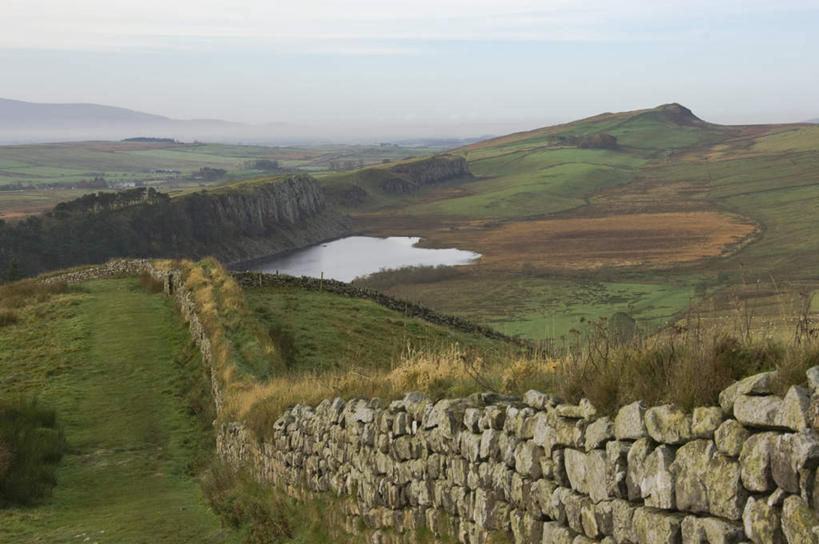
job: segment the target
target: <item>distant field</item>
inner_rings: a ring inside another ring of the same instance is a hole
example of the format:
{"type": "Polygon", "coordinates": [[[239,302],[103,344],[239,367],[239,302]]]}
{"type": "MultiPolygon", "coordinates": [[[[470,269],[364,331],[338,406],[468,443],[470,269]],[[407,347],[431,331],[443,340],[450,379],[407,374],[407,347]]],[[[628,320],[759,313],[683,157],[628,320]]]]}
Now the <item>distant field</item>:
{"type": "MultiPolygon", "coordinates": [[[[728,127],[709,124],[674,105],[649,110],[611,114],[478,143],[452,152],[464,156],[477,180],[431,187],[402,199],[373,197],[366,206],[351,209],[359,233],[422,236],[424,246],[468,249],[483,253],[482,260],[456,279],[426,282],[405,281],[400,273],[382,275],[378,285],[394,294],[420,300],[438,308],[532,338],[554,337],[565,333],[582,318],[592,319],[625,309],[636,319],[659,324],[679,319],[692,304],[744,281],[778,281],[783,290],[794,293],[799,282],[819,282],[819,127],[803,125],[728,127]],[[617,137],[617,149],[580,149],[573,139],[601,132],[617,137]],[[611,305],[605,296],[581,304],[576,296],[592,276],[604,293],[619,292],[620,303],[611,305]],[[636,286],[628,289],[608,287],[615,284],[636,286]]],[[[355,174],[346,174],[345,183],[355,182],[355,174]]],[[[335,178],[329,176],[323,182],[330,186],[335,178]]]]}
{"type": "Polygon", "coordinates": [[[80,142],[13,146],[0,146],[0,219],[14,219],[49,209],[59,202],[71,199],[100,189],[77,186],[99,178],[103,178],[111,190],[140,184],[159,187],[166,191],[183,190],[266,175],[270,172],[254,168],[255,160],[277,161],[282,172],[292,170],[321,174],[339,168],[347,169],[431,154],[441,150],[433,147],[367,146],[327,145],[323,146],[285,147],[243,146],[239,145],[132,142],[80,142]],[[198,178],[198,171],[203,168],[218,168],[226,171],[224,178],[211,180],[198,178]],[[15,190],[1,190],[13,186],[15,190]]]}

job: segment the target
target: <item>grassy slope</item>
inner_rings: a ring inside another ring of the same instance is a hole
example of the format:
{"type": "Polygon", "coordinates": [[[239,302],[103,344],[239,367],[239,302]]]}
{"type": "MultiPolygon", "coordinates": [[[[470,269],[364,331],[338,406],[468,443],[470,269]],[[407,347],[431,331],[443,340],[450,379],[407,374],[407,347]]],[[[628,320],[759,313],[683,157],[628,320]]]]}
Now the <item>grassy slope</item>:
{"type": "Polygon", "coordinates": [[[610,208],[605,195],[612,189],[639,204],[639,212],[670,208],[723,210],[752,220],[763,229],[756,241],[728,259],[709,259],[695,266],[676,267],[669,270],[603,270],[590,280],[587,275],[557,277],[526,269],[526,262],[504,274],[482,272],[478,266],[468,275],[433,283],[402,283],[399,277],[389,293],[491,325],[506,333],[519,333],[531,338],[558,337],[578,324],[579,318],[593,319],[627,310],[645,326],[675,319],[705,294],[727,287],[744,273],[748,278],[806,283],[808,289],[819,280],[819,219],[814,212],[819,204],[819,127],[725,127],[680,117],[673,106],[651,110],[611,114],[483,142],[455,151],[466,157],[477,181],[432,189],[397,202],[371,201],[390,208],[354,210],[359,225],[365,233],[427,235],[435,246],[435,228],[450,228],[449,240],[455,240],[461,224],[480,222],[488,226],[537,218],[566,218],[623,212],[622,200],[617,208],[610,208]],[[559,137],[605,132],[618,137],[619,151],[580,149],[559,144],[559,137]],[[689,186],[686,203],[665,187],[689,186]],[[657,187],[656,197],[648,194],[657,187]]]}
{"type": "Polygon", "coordinates": [[[367,300],[348,298],[325,292],[306,291],[294,286],[246,288],[245,293],[249,304],[276,342],[284,351],[288,366],[295,371],[323,371],[355,368],[363,370],[386,369],[409,349],[435,351],[455,342],[466,348],[471,346],[484,353],[507,354],[513,349],[504,343],[411,318],[367,300]]]}
{"type": "Polygon", "coordinates": [[[59,482],[51,502],[32,509],[14,509],[0,513],[0,541],[11,542],[237,542],[232,534],[223,532],[218,519],[204,504],[198,483],[187,473],[200,445],[208,440],[195,418],[188,413],[184,400],[178,396],[184,372],[173,363],[190,340],[166,296],[145,294],[133,279],[92,282],[72,292],[24,309],[20,323],[0,330],[4,394],[35,394],[56,408],[71,448],[58,473],[59,482]]]}

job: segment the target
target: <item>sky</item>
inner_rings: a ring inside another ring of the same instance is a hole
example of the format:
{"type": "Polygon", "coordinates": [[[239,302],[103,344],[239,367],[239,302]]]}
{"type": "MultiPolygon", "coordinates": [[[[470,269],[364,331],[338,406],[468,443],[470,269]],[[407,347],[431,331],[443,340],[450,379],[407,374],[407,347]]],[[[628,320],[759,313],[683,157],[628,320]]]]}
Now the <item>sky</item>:
{"type": "Polygon", "coordinates": [[[39,102],[88,102],[119,106],[181,119],[214,118],[250,123],[293,123],[334,128],[424,126],[443,137],[463,130],[477,132],[532,128],[610,111],[624,111],[678,101],[709,121],[728,123],[789,122],[819,117],[819,1],[590,0],[410,0],[242,0],[0,0],[0,97],[39,102]]]}

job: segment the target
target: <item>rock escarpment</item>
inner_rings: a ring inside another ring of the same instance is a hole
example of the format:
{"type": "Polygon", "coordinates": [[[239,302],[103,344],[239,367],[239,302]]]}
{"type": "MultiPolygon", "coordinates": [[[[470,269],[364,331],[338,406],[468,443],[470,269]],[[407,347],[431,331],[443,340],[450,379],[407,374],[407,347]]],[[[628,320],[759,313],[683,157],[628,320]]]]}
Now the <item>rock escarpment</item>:
{"type": "MultiPolygon", "coordinates": [[[[199,258],[212,255],[227,263],[261,257],[343,236],[351,229],[348,219],[330,207],[315,179],[307,175],[294,175],[267,181],[208,191],[201,191],[173,198],[154,192],[153,197],[126,206],[88,207],[67,203],[59,206],[51,213],[29,218],[15,225],[0,224],[0,269],[5,269],[13,259],[24,275],[82,264],[97,263],[116,257],[142,257],[199,258]]],[[[86,200],[103,200],[104,195],[77,200],[81,204],[86,200]]]]}

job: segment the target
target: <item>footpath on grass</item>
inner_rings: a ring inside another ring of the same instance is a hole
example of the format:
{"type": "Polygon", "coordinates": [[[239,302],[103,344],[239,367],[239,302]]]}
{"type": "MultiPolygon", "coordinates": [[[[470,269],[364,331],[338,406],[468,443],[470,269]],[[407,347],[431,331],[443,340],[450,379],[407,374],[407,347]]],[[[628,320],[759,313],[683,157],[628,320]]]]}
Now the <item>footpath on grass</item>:
{"type": "Polygon", "coordinates": [[[17,393],[35,394],[58,411],[70,448],[59,469],[53,498],[37,508],[16,508],[0,512],[0,542],[238,542],[237,535],[222,530],[218,517],[209,510],[191,470],[199,447],[212,447],[205,429],[189,411],[182,394],[184,371],[179,362],[191,337],[174,310],[172,300],[161,294],[147,294],[134,278],[90,282],[29,310],[17,331],[0,330],[0,342],[12,348],[0,357],[6,380],[17,393]]]}

